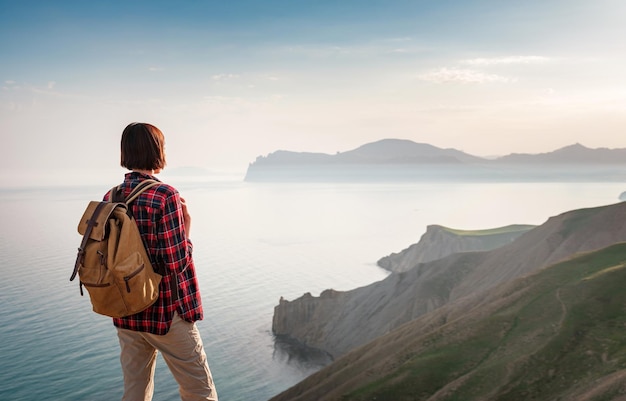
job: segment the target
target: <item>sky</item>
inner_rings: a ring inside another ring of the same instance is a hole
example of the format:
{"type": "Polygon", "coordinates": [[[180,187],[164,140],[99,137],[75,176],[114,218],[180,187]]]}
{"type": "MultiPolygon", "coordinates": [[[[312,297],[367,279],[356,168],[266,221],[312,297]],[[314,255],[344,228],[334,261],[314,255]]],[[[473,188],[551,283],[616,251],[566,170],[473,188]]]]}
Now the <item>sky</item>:
{"type": "Polygon", "coordinates": [[[626,148],[626,23],[626,2],[619,0],[412,0],[369,0],[163,1],[63,1],[0,0],[0,186],[28,179],[104,171],[119,171],[119,139],[126,124],[136,121],[153,123],[165,133],[169,169],[192,166],[243,175],[255,157],[279,150],[337,153],[385,138],[399,138],[460,150],[478,156],[547,152],[579,142],[588,147],[626,148]]]}

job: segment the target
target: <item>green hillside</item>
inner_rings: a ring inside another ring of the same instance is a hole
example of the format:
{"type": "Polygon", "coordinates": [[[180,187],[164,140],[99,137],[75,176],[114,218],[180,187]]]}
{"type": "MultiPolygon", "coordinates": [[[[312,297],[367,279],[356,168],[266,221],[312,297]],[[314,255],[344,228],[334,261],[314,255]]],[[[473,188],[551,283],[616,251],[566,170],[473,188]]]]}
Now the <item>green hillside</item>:
{"type": "MultiPolygon", "coordinates": [[[[445,327],[423,339],[430,345],[427,349],[409,358],[394,372],[350,393],[344,400],[424,400],[443,389],[438,400],[540,400],[569,399],[593,388],[596,381],[626,367],[626,268],[626,244],[619,244],[551,267],[525,280],[518,281],[516,290],[525,293],[518,299],[498,309],[490,316],[470,323],[455,325],[456,331],[445,327]]],[[[592,400],[611,399],[620,390],[621,382],[614,389],[608,388],[592,400]]]]}
{"type": "Polygon", "coordinates": [[[509,225],[502,227],[488,229],[474,230],[463,230],[446,227],[441,226],[442,229],[456,235],[461,236],[494,236],[504,234],[516,233],[521,232],[526,232],[537,226],[531,225],[526,225],[516,224],[514,225],[509,225]]]}
{"type": "Polygon", "coordinates": [[[626,243],[619,243],[599,251],[588,253],[545,269],[536,274],[499,286],[480,299],[449,306],[417,320],[350,353],[276,398],[276,400],[375,400],[379,401],[428,400],[470,401],[475,400],[571,400],[588,401],[617,400],[626,390],[626,243]]]}

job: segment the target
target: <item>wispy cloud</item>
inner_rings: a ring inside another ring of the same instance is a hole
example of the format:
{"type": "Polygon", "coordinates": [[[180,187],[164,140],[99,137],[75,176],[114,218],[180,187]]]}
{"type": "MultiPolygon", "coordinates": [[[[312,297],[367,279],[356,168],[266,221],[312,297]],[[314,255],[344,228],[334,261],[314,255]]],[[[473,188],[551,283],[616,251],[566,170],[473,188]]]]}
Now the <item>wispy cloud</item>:
{"type": "Polygon", "coordinates": [[[224,81],[239,78],[240,76],[236,74],[216,74],[211,77],[212,80],[217,81],[224,81]]]}
{"type": "Polygon", "coordinates": [[[553,61],[556,59],[542,56],[506,56],[504,57],[477,58],[461,60],[456,63],[462,66],[469,66],[472,68],[443,68],[422,74],[418,76],[420,80],[437,83],[468,83],[472,84],[495,83],[515,83],[519,79],[485,72],[480,70],[493,66],[508,66],[526,64],[541,64],[553,61]]]}
{"type": "Polygon", "coordinates": [[[418,79],[429,82],[441,84],[448,83],[467,83],[471,84],[494,83],[512,83],[517,81],[516,77],[515,79],[493,74],[488,74],[478,71],[468,69],[446,68],[441,68],[441,69],[418,75],[418,79]]]}
{"type": "Polygon", "coordinates": [[[472,59],[462,60],[461,63],[473,66],[507,65],[514,64],[537,64],[549,62],[555,60],[552,58],[540,56],[508,56],[506,57],[484,58],[476,58],[472,59]]]}

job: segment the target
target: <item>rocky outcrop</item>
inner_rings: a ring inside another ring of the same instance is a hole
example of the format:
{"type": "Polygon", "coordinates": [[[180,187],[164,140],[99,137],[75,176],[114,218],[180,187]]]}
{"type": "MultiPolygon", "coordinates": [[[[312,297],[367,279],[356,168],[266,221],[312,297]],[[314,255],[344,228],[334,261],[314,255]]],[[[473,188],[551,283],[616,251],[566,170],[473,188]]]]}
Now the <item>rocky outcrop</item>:
{"type": "Polygon", "coordinates": [[[427,400],[431,401],[533,400],[539,401],[566,400],[578,401],[617,400],[624,391],[626,356],[623,342],[614,340],[623,337],[623,306],[626,302],[626,294],[623,290],[626,273],[624,258],[626,243],[617,243],[601,250],[583,254],[521,278],[515,279],[473,296],[465,297],[418,318],[381,337],[353,350],[291,388],[274,397],[269,401],[427,400]]]}
{"type": "Polygon", "coordinates": [[[379,282],[347,292],[328,291],[318,298],[309,295],[290,302],[283,299],[274,309],[273,331],[277,334],[288,336],[312,347],[324,350],[336,357],[391,331],[403,324],[456,300],[485,291],[499,284],[530,273],[579,253],[596,250],[626,239],[626,202],[613,205],[572,211],[551,218],[545,223],[525,233],[511,243],[491,251],[458,253],[430,262],[417,264],[414,268],[402,273],[394,274],[379,282]]]}
{"type": "Polygon", "coordinates": [[[510,243],[526,232],[536,226],[530,225],[512,225],[494,229],[470,231],[452,229],[438,225],[430,225],[417,243],[400,252],[382,258],[377,262],[380,267],[395,273],[407,271],[419,264],[439,259],[455,253],[491,250],[510,243]]]}
{"type": "Polygon", "coordinates": [[[315,326],[310,326],[304,331],[298,330],[304,327],[301,322],[328,322],[325,317],[332,313],[335,306],[342,303],[347,293],[329,289],[321,293],[319,297],[313,297],[310,293],[306,293],[295,302],[290,302],[281,297],[278,305],[275,309],[272,327],[280,329],[273,331],[277,335],[283,335],[288,334],[288,337],[296,339],[302,344],[312,348],[309,344],[314,344],[318,343],[318,339],[326,336],[326,332],[332,330],[332,327],[326,327],[325,325],[315,326]],[[297,316],[297,320],[293,318],[297,316]]]}

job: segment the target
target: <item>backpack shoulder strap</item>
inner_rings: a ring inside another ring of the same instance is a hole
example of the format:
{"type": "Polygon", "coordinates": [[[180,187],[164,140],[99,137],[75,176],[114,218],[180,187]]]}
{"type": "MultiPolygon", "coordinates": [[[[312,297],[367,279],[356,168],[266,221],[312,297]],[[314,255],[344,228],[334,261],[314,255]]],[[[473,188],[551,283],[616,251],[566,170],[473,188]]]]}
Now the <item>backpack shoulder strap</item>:
{"type": "MultiPolygon", "coordinates": [[[[146,190],[162,183],[156,180],[148,179],[143,181],[138,185],[133,190],[129,195],[124,201],[127,206],[132,202],[142,193],[146,190]]],[[[155,272],[161,275],[165,275],[164,268],[159,268],[158,265],[153,264],[153,268],[155,272]]],[[[131,211],[129,207],[127,209],[127,214],[132,217],[131,211]]]]}
{"type": "Polygon", "coordinates": [[[121,185],[116,186],[112,188],[109,192],[109,202],[118,203],[124,203],[129,204],[137,198],[141,193],[150,188],[159,184],[161,182],[152,179],[148,179],[143,181],[130,193],[128,197],[124,198],[121,187],[121,185]]]}
{"type": "Polygon", "coordinates": [[[115,203],[124,202],[124,199],[121,188],[121,185],[120,185],[113,187],[109,192],[109,202],[115,203]]]}
{"type": "Polygon", "coordinates": [[[160,184],[160,182],[155,180],[148,179],[143,181],[130,193],[128,197],[126,197],[124,201],[127,205],[134,201],[141,193],[148,189],[152,187],[160,184]]]}

